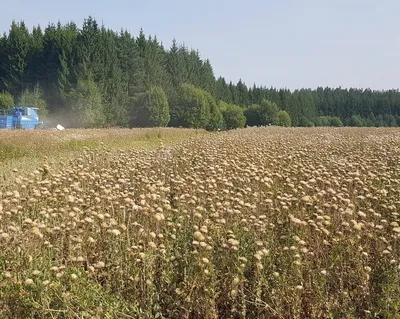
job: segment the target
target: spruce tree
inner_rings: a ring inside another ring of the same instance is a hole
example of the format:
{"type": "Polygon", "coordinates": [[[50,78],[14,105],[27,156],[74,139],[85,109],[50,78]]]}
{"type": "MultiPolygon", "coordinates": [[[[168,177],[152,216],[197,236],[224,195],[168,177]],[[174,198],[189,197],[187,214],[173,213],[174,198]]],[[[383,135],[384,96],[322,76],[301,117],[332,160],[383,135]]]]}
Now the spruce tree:
{"type": "Polygon", "coordinates": [[[262,101],[267,100],[276,104],[280,110],[288,112],[293,126],[338,125],[343,122],[347,125],[382,126],[397,126],[400,118],[400,90],[375,91],[370,89],[318,87],[314,90],[302,88],[293,91],[283,88],[267,87],[255,84],[249,89],[241,79],[237,84],[229,83],[222,77],[215,78],[211,62],[206,58],[201,58],[199,50],[189,49],[183,44],[179,46],[175,38],[169,50],[165,50],[163,44],[159,42],[156,36],[145,36],[141,29],[137,38],[126,31],[115,32],[97,24],[95,19],[88,17],[80,29],[72,22],[64,25],[60,22],[48,25],[43,32],[40,26],[35,26],[30,33],[22,20],[19,24],[13,21],[9,31],[0,38],[0,92],[9,91],[16,99],[23,92],[33,92],[36,86],[43,91],[44,99],[51,114],[73,114],[70,101],[72,92],[87,81],[83,86],[92,87],[93,83],[101,97],[101,112],[109,126],[126,126],[131,116],[140,106],[139,102],[152,87],[161,87],[167,97],[171,110],[171,126],[177,121],[187,125],[199,125],[210,128],[217,127],[213,118],[220,118],[212,100],[221,101],[238,105],[245,111],[248,125],[264,125],[268,123],[275,123],[272,116],[265,116],[265,108],[262,101]],[[203,95],[204,106],[200,107],[199,121],[190,120],[190,124],[184,120],[187,116],[175,116],[180,112],[197,108],[182,106],[181,87],[185,83],[193,86],[197,96],[203,95]]]}
{"type": "Polygon", "coordinates": [[[5,77],[3,80],[6,90],[15,96],[21,93],[22,91],[27,85],[25,77],[26,73],[26,69],[28,62],[28,55],[31,49],[32,44],[28,29],[26,27],[24,22],[17,23],[13,20],[5,45],[6,58],[4,64],[5,77]]]}

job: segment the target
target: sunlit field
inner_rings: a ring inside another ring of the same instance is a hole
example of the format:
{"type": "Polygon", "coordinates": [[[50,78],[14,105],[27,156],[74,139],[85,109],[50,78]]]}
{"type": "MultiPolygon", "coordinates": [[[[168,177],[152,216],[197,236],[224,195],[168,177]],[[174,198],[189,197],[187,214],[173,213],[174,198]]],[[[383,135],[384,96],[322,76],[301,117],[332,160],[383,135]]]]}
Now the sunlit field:
{"type": "MultiPolygon", "coordinates": [[[[16,174],[10,175],[11,172],[30,173],[43,164],[54,164],[53,167],[64,165],[70,159],[72,159],[81,154],[85,147],[94,150],[98,150],[106,147],[108,151],[114,152],[120,149],[153,149],[163,145],[166,146],[185,140],[193,136],[201,135],[207,133],[203,130],[166,128],[155,129],[141,128],[139,129],[88,129],[84,130],[74,129],[70,129],[63,131],[41,130],[26,131],[22,130],[0,130],[0,180],[4,185],[9,184],[9,179],[16,174]]],[[[13,178],[10,184],[14,184],[13,178]]]]}
{"type": "Polygon", "coordinates": [[[400,130],[385,128],[280,128],[268,127],[208,133],[189,130],[167,129],[42,132],[0,132],[0,163],[5,185],[0,193],[0,318],[334,318],[400,318],[400,130]]]}

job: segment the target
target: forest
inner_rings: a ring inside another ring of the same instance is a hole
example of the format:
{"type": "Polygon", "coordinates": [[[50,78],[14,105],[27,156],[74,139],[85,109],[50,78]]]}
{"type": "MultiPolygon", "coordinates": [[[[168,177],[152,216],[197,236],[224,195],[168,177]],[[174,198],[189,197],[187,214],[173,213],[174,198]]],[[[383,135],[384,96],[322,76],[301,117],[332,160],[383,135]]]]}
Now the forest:
{"type": "Polygon", "coordinates": [[[279,125],[288,126],[400,126],[400,92],[396,89],[381,91],[368,89],[319,87],[315,89],[302,88],[295,90],[262,86],[256,84],[248,85],[241,80],[235,83],[215,75],[210,61],[202,57],[198,51],[179,43],[174,39],[168,49],[154,36],[145,34],[142,28],[136,37],[126,30],[115,31],[100,25],[93,17],[87,17],[80,28],[74,22],[50,24],[44,29],[38,25],[29,30],[24,22],[12,22],[9,31],[0,38],[0,109],[7,109],[16,104],[38,106],[43,116],[71,127],[140,127],[163,126],[203,128],[208,130],[231,129],[247,126],[279,125]]]}

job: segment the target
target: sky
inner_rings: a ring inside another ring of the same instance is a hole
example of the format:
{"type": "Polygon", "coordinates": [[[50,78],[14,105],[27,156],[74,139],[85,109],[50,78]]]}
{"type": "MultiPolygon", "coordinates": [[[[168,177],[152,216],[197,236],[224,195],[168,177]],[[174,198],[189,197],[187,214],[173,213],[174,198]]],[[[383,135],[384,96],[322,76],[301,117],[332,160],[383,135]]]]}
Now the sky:
{"type": "Polygon", "coordinates": [[[81,26],[84,19],[91,16],[113,30],[127,29],[135,37],[142,27],[146,35],[155,35],[169,49],[173,38],[191,48],[199,50],[201,57],[210,59],[216,77],[223,76],[228,81],[237,82],[240,78],[249,86],[256,85],[291,89],[325,87],[387,89],[400,88],[400,0],[249,0],[245,1],[231,0],[152,0],[114,0],[110,1],[78,0],[57,1],[53,0],[0,0],[0,33],[8,32],[12,20],[25,22],[29,28],[39,24],[44,28],[49,22],[74,22],[81,26]]]}

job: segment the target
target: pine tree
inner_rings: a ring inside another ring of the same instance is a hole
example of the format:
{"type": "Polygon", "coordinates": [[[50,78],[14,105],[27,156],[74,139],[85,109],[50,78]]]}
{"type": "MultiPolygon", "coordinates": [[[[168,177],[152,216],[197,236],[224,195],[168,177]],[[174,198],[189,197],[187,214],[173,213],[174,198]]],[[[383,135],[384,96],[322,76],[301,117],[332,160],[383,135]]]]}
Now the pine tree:
{"type": "Polygon", "coordinates": [[[179,47],[176,40],[173,38],[172,46],[167,54],[166,63],[166,69],[170,77],[172,86],[176,89],[182,84],[188,82],[188,74],[185,55],[188,54],[186,50],[183,46],[179,47]]]}
{"type": "Polygon", "coordinates": [[[342,122],[348,125],[383,126],[397,126],[400,122],[400,90],[375,91],[368,89],[323,88],[290,90],[254,85],[249,89],[241,79],[237,84],[229,83],[222,77],[215,79],[211,62],[207,59],[202,59],[198,50],[189,49],[183,44],[179,46],[174,38],[169,51],[165,50],[163,44],[158,41],[156,36],[146,37],[142,29],[136,39],[128,31],[115,32],[97,24],[95,19],[88,17],[79,30],[73,22],[63,25],[59,22],[55,24],[49,24],[43,32],[40,26],[35,26],[30,33],[22,20],[20,23],[12,22],[9,32],[0,37],[0,92],[9,91],[16,99],[23,92],[34,92],[36,88],[43,91],[44,99],[51,114],[73,114],[70,100],[80,92],[79,100],[83,99],[84,92],[91,95],[92,105],[96,105],[94,114],[91,106],[85,111],[83,104],[80,112],[87,113],[89,119],[85,125],[127,126],[131,116],[139,110],[141,100],[152,87],[161,87],[167,97],[171,110],[171,125],[188,125],[213,129],[221,124],[220,106],[215,109],[215,101],[223,101],[240,106],[246,115],[247,125],[263,125],[280,121],[266,115],[262,100],[267,100],[276,104],[279,109],[288,113],[294,126],[338,125],[342,122]],[[191,95],[185,92],[189,102],[188,106],[182,104],[182,90],[183,85],[192,85],[191,95]],[[195,121],[194,114],[200,118],[195,121]]]}
{"type": "Polygon", "coordinates": [[[126,90],[127,100],[126,102],[129,107],[132,107],[134,97],[136,93],[142,91],[141,85],[142,81],[143,74],[139,67],[140,62],[139,57],[139,52],[138,47],[134,38],[129,32],[125,31],[121,31],[117,40],[117,44],[116,46],[118,59],[119,63],[119,67],[122,72],[122,81],[127,85],[123,88],[126,90]]]}
{"type": "Polygon", "coordinates": [[[35,71],[37,81],[43,89],[45,98],[49,106],[50,113],[69,112],[70,108],[67,102],[67,96],[75,86],[76,84],[79,71],[76,66],[78,57],[76,52],[77,46],[77,39],[78,33],[76,25],[72,23],[62,26],[59,22],[57,26],[53,25],[49,25],[45,30],[43,38],[43,48],[40,55],[39,55],[36,72],[35,71]]]}
{"type": "Polygon", "coordinates": [[[44,35],[40,26],[33,28],[32,34],[30,35],[32,44],[30,49],[27,55],[27,64],[26,68],[25,77],[26,83],[29,88],[34,83],[38,83],[41,79],[41,75],[40,77],[41,72],[42,62],[42,55],[44,43],[44,35]]]}
{"type": "Polygon", "coordinates": [[[209,60],[207,59],[202,63],[200,71],[200,88],[201,88],[208,92],[212,94],[214,94],[215,90],[215,78],[214,74],[213,69],[209,60]]]}
{"type": "Polygon", "coordinates": [[[13,20],[11,27],[6,43],[6,58],[4,64],[4,70],[6,75],[3,81],[5,85],[5,89],[16,97],[26,86],[26,81],[25,77],[28,60],[28,55],[32,45],[28,29],[26,27],[24,22],[16,23],[13,20]]]}
{"type": "Polygon", "coordinates": [[[126,126],[129,122],[129,110],[128,83],[123,81],[123,73],[120,67],[118,58],[117,37],[118,37],[113,31],[105,29],[102,25],[100,38],[101,58],[100,62],[102,71],[99,75],[98,86],[104,98],[103,100],[104,112],[108,126],[126,126]]]}
{"type": "Polygon", "coordinates": [[[189,83],[197,87],[202,87],[201,78],[202,60],[201,60],[199,52],[196,50],[192,50],[185,56],[186,60],[186,64],[188,77],[187,83],[189,83]]]}
{"type": "Polygon", "coordinates": [[[82,28],[78,34],[77,39],[77,54],[78,72],[78,76],[83,79],[84,78],[88,79],[88,75],[93,76],[93,79],[96,83],[101,77],[102,70],[101,55],[101,34],[100,29],[96,20],[90,16],[84,20],[82,28]]]}
{"type": "Polygon", "coordinates": [[[167,72],[166,61],[166,54],[156,37],[149,36],[147,40],[142,29],[141,28],[139,36],[136,40],[136,42],[138,49],[140,62],[140,66],[143,77],[142,87],[146,90],[153,86],[160,86],[167,92],[170,88],[170,79],[167,72]]]}
{"type": "Polygon", "coordinates": [[[227,103],[231,103],[233,101],[232,99],[232,95],[230,89],[228,85],[223,77],[219,77],[216,82],[215,87],[215,97],[217,100],[221,100],[227,102],[227,103]]]}
{"type": "Polygon", "coordinates": [[[250,101],[248,89],[244,82],[240,79],[237,84],[236,87],[238,99],[237,103],[242,106],[246,106],[250,104],[250,101]]]}
{"type": "Polygon", "coordinates": [[[231,97],[232,103],[238,105],[240,101],[239,100],[239,95],[235,85],[234,85],[231,80],[229,84],[229,89],[231,97]]]}
{"type": "Polygon", "coordinates": [[[2,37],[0,39],[0,92],[2,92],[6,91],[7,87],[7,82],[8,66],[8,62],[7,41],[7,35],[4,33],[2,37]]]}

